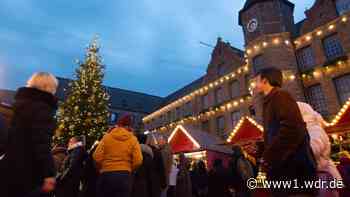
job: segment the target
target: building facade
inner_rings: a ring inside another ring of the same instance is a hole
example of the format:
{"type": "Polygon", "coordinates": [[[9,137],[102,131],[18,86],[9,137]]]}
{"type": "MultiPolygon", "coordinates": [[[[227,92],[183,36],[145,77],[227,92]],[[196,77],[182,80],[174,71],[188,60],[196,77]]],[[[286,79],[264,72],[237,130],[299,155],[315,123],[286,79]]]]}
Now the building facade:
{"type": "Polygon", "coordinates": [[[146,130],[166,132],[172,130],[177,124],[188,124],[201,128],[203,132],[213,133],[224,138],[231,132],[239,119],[243,116],[253,116],[257,121],[261,121],[261,98],[257,97],[252,98],[249,93],[249,88],[252,84],[251,77],[262,68],[272,66],[280,68],[284,75],[284,89],[288,90],[298,101],[305,101],[309,103],[327,119],[333,117],[350,96],[350,63],[348,59],[350,55],[350,0],[316,0],[313,6],[305,12],[306,18],[295,24],[293,15],[294,11],[294,4],[287,0],[247,0],[244,6],[239,13],[239,24],[243,30],[245,41],[245,51],[233,47],[219,38],[213,52],[206,74],[188,85],[165,98],[164,103],[155,111],[143,119],[146,130]]]}
{"type": "MultiPolygon", "coordinates": [[[[110,118],[109,123],[111,126],[117,123],[118,118],[126,114],[132,115],[133,123],[133,127],[136,131],[140,131],[144,130],[142,120],[142,118],[149,114],[153,111],[163,102],[163,98],[155,96],[133,91],[110,87],[105,86],[106,90],[110,96],[109,104],[110,118]]],[[[71,80],[59,77],[56,78],[59,80],[59,86],[56,95],[60,101],[58,102],[63,102],[65,99],[69,90],[69,84],[71,80]]],[[[14,101],[15,93],[17,92],[10,90],[0,90],[0,103],[1,107],[11,107],[14,101]]]]}

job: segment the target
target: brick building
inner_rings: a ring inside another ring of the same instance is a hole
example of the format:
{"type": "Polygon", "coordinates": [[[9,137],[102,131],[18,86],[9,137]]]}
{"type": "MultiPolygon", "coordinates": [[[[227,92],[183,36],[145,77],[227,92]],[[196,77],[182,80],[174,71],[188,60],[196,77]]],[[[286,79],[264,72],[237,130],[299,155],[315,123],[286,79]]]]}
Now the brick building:
{"type": "MultiPolygon", "coordinates": [[[[109,124],[112,125],[116,124],[118,118],[125,114],[129,114],[133,118],[134,128],[138,131],[143,130],[142,118],[149,114],[157,108],[162,102],[163,98],[155,96],[123,89],[105,86],[106,91],[109,93],[110,97],[109,104],[110,117],[109,124]]],[[[11,107],[14,101],[14,97],[16,92],[12,90],[0,90],[0,108],[7,107],[11,107]]],[[[61,103],[66,99],[68,91],[64,91],[69,89],[69,84],[70,80],[65,78],[57,77],[59,81],[59,86],[56,95],[61,103]]]]}
{"type": "Polygon", "coordinates": [[[165,102],[155,111],[143,119],[146,129],[166,132],[171,130],[178,124],[188,124],[202,129],[203,132],[210,132],[225,138],[242,116],[253,116],[256,120],[261,121],[261,98],[252,98],[249,93],[249,88],[252,84],[250,80],[253,74],[262,68],[270,66],[278,67],[283,70],[285,81],[284,87],[298,100],[308,102],[327,119],[334,116],[350,95],[350,63],[348,59],[350,52],[350,0],[316,0],[313,6],[305,11],[306,19],[296,23],[293,16],[294,4],[287,0],[247,0],[244,6],[239,13],[239,24],[243,29],[245,40],[245,50],[241,51],[218,38],[206,74],[188,85],[165,98],[165,102]]]}

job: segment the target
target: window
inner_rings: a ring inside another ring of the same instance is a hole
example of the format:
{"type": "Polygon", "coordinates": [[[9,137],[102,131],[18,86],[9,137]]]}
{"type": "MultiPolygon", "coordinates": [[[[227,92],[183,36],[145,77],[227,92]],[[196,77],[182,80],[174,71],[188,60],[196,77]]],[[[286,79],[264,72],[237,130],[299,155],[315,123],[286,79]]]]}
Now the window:
{"type": "Polygon", "coordinates": [[[308,101],[314,109],[322,115],[326,117],[329,115],[327,107],[326,99],[324,93],[323,93],[321,85],[315,85],[308,88],[307,87],[306,96],[308,101]]]}
{"type": "Polygon", "coordinates": [[[224,63],[222,63],[218,65],[217,68],[217,72],[218,76],[221,76],[225,74],[225,68],[224,63]]]}
{"type": "Polygon", "coordinates": [[[350,0],[337,0],[336,3],[336,7],[339,14],[341,15],[350,10],[350,0]]]}
{"type": "Polygon", "coordinates": [[[216,120],[217,124],[217,132],[218,136],[223,137],[225,137],[225,123],[224,116],[219,116],[219,118],[218,116],[216,120]]]}
{"type": "Polygon", "coordinates": [[[263,65],[263,56],[261,55],[256,56],[254,57],[252,62],[253,64],[253,69],[254,73],[256,73],[262,69],[263,65]]]}
{"type": "Polygon", "coordinates": [[[216,89],[215,92],[215,100],[216,104],[221,104],[224,100],[223,88],[221,87],[220,87],[216,89]]]}
{"type": "Polygon", "coordinates": [[[297,59],[299,67],[302,70],[300,71],[305,71],[310,69],[314,67],[315,65],[315,61],[313,49],[312,50],[311,46],[309,46],[298,50],[297,53],[297,59]]]}
{"type": "Polygon", "coordinates": [[[187,116],[191,115],[192,111],[192,103],[193,102],[189,101],[185,104],[185,105],[184,109],[185,108],[184,112],[185,116],[187,116]]]}
{"type": "Polygon", "coordinates": [[[235,127],[241,118],[241,112],[239,111],[233,111],[231,114],[231,122],[234,127],[235,127]]]}
{"type": "Polygon", "coordinates": [[[175,118],[176,120],[181,118],[181,109],[182,108],[178,107],[177,106],[176,110],[175,114],[176,112],[175,118]]]}
{"type": "Polygon", "coordinates": [[[202,109],[208,109],[209,107],[209,99],[208,94],[206,94],[202,96],[202,109]]]}
{"type": "Polygon", "coordinates": [[[344,75],[335,79],[334,78],[334,82],[339,99],[341,104],[344,105],[349,98],[350,96],[350,74],[346,74],[348,75],[344,75]]]}
{"type": "Polygon", "coordinates": [[[240,90],[240,84],[238,80],[235,80],[231,82],[230,85],[230,90],[231,98],[235,98],[239,97],[241,93],[240,90]]]}
{"type": "Polygon", "coordinates": [[[110,117],[110,123],[112,124],[116,123],[116,122],[118,119],[118,113],[111,112],[110,117]]]}
{"type": "Polygon", "coordinates": [[[202,131],[208,132],[209,134],[209,120],[202,122],[202,131]]]}
{"type": "Polygon", "coordinates": [[[171,111],[168,111],[167,114],[167,122],[171,122],[171,111]]]}
{"type": "Polygon", "coordinates": [[[331,61],[339,57],[343,56],[343,49],[341,45],[340,41],[338,38],[337,34],[334,34],[330,36],[325,38],[323,41],[323,45],[326,57],[327,57],[327,60],[331,61]]]}

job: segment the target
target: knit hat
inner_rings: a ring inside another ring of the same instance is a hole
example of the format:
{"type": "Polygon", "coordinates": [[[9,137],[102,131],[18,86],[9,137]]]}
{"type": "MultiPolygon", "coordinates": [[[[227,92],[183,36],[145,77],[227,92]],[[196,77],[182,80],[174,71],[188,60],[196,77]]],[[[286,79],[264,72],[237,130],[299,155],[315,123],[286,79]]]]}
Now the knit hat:
{"type": "Polygon", "coordinates": [[[130,115],[126,115],[122,116],[117,122],[117,125],[121,127],[131,127],[132,125],[132,119],[130,115]]]}

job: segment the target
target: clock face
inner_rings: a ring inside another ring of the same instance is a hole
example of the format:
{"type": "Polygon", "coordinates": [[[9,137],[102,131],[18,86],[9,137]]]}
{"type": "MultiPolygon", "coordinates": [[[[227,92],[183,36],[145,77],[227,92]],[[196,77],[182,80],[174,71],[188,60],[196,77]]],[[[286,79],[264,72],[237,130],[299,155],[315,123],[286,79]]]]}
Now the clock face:
{"type": "Polygon", "coordinates": [[[248,32],[252,32],[256,31],[257,27],[258,27],[258,23],[257,19],[253,18],[255,19],[252,19],[248,22],[247,27],[248,32]]]}

